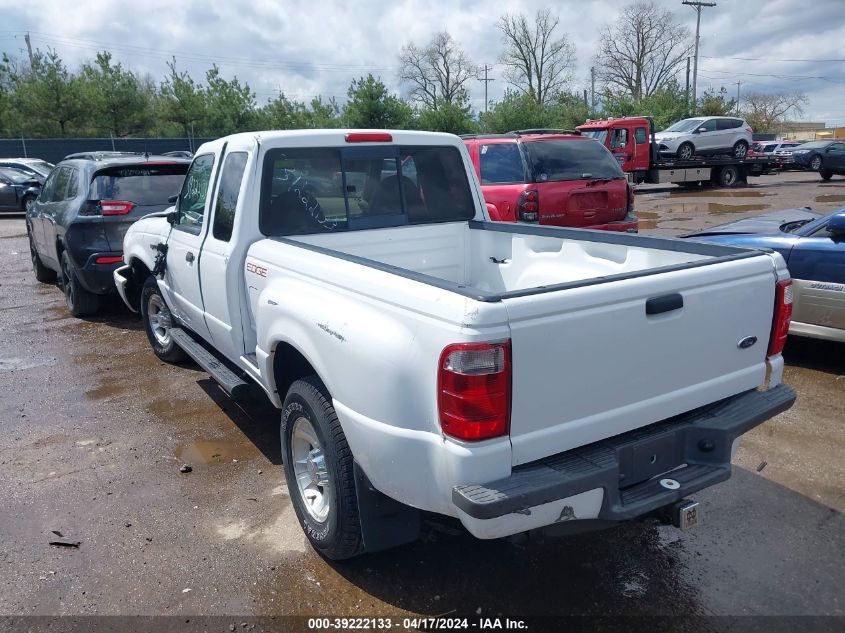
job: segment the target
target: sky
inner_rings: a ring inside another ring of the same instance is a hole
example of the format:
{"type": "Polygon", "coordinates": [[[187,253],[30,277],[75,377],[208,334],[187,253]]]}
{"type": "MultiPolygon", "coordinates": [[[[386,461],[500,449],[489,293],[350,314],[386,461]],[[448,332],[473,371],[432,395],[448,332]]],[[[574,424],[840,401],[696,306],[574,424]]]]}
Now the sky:
{"type": "MultiPolygon", "coordinates": [[[[216,62],[225,77],[236,76],[249,84],[260,104],[282,91],[289,97],[307,102],[316,95],[344,100],[351,79],[370,73],[381,78],[393,92],[406,96],[408,89],[398,80],[398,56],[403,45],[412,41],[423,46],[436,32],[447,30],[478,66],[490,65],[489,99],[498,99],[508,86],[499,59],[504,44],[496,23],[504,13],[533,15],[538,9],[549,7],[561,17],[556,34],[566,34],[575,46],[577,59],[571,88],[579,93],[589,86],[589,68],[596,51],[601,27],[616,20],[627,2],[606,0],[508,1],[504,0],[426,1],[394,0],[390,2],[351,0],[147,0],[143,1],[89,0],[41,0],[31,3],[14,0],[0,0],[0,50],[16,57],[26,57],[25,33],[29,31],[33,48],[54,48],[72,70],[105,48],[123,65],[160,82],[166,72],[166,62],[175,55],[178,69],[188,70],[195,80],[203,79],[205,70],[216,62]]],[[[703,9],[698,80],[699,96],[704,89],[725,87],[731,97],[746,92],[804,92],[810,100],[801,119],[845,126],[845,53],[839,52],[845,37],[845,0],[716,0],[717,7],[703,9]]],[[[695,33],[695,11],[678,0],[657,0],[695,33]]],[[[469,87],[474,110],[484,108],[484,83],[474,80],[469,87]]]]}

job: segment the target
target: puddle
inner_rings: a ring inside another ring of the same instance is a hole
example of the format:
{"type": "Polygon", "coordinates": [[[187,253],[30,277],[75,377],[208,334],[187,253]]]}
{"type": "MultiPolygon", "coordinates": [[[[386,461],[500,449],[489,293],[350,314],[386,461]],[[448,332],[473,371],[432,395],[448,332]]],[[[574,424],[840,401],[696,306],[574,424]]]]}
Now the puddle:
{"type": "MultiPolygon", "coordinates": [[[[693,203],[684,203],[661,205],[657,208],[663,213],[700,214],[704,213],[709,214],[724,214],[741,213],[759,211],[769,208],[770,205],[764,204],[737,204],[737,205],[718,203],[706,203],[697,202],[693,203]]],[[[638,216],[644,215],[641,211],[638,216]]]]}
{"type": "Polygon", "coordinates": [[[175,453],[179,460],[188,463],[195,464],[200,463],[205,464],[230,462],[235,459],[240,460],[256,457],[256,448],[245,445],[237,445],[224,440],[199,440],[179,447],[175,453]]]}
{"type": "Polygon", "coordinates": [[[754,190],[740,190],[718,191],[709,191],[705,189],[697,189],[695,190],[687,190],[673,191],[669,192],[669,197],[673,198],[680,197],[700,197],[737,198],[756,198],[770,196],[775,194],[754,190]]]}
{"type": "Polygon", "coordinates": [[[823,194],[815,197],[815,202],[828,203],[834,203],[845,202],[845,194],[823,194]]]}
{"type": "Polygon", "coordinates": [[[85,398],[92,400],[100,400],[123,394],[128,390],[126,385],[111,383],[104,383],[96,387],[85,391],[85,398]]]}

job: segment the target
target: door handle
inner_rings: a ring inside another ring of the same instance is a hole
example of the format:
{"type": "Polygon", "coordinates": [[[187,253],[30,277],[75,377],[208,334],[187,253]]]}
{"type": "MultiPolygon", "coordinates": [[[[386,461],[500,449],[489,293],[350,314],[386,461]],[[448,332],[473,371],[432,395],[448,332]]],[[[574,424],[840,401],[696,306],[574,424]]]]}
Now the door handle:
{"type": "Polygon", "coordinates": [[[195,259],[193,252],[188,251],[186,254],[185,258],[187,262],[192,263],[195,259]]]}
{"type": "Polygon", "coordinates": [[[649,315],[661,314],[682,308],[684,304],[682,295],[679,293],[675,293],[649,299],[646,302],[646,314],[649,315]]]}

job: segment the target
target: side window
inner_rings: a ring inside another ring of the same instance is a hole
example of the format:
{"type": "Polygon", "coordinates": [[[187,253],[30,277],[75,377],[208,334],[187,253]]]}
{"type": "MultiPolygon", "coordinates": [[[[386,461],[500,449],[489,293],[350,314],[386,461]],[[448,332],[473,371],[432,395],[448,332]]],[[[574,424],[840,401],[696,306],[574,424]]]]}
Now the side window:
{"type": "Polygon", "coordinates": [[[66,199],[66,193],[71,169],[67,167],[60,167],[51,188],[51,196],[48,202],[59,202],[66,199]]]}
{"type": "Polygon", "coordinates": [[[73,199],[77,196],[78,192],[78,186],[79,174],[78,170],[74,169],[70,169],[69,181],[66,195],[66,199],[73,199]]]}
{"type": "Polygon", "coordinates": [[[229,241],[232,235],[237,204],[248,156],[246,152],[233,152],[226,157],[222,170],[215,205],[213,228],[213,237],[222,241],[229,241]]]}
{"type": "Polygon", "coordinates": [[[481,179],[482,184],[509,183],[521,183],[525,181],[524,168],[518,145],[514,143],[497,143],[495,144],[479,145],[479,152],[481,179]]]}
{"type": "Polygon", "coordinates": [[[628,144],[628,130],[624,128],[619,128],[614,130],[611,146],[611,148],[625,148],[628,144]]]}
{"type": "Polygon", "coordinates": [[[711,132],[716,131],[717,127],[717,119],[712,119],[702,123],[698,128],[704,128],[705,132],[711,132]]]}
{"type": "Polygon", "coordinates": [[[637,145],[642,144],[647,142],[646,128],[635,128],[635,141],[637,145]]]}
{"type": "Polygon", "coordinates": [[[834,143],[830,148],[831,151],[835,151],[840,152],[845,150],[845,144],[841,143],[834,143]]]}
{"type": "Polygon", "coordinates": [[[52,201],[54,185],[60,170],[54,169],[50,174],[47,179],[38,198],[39,202],[48,202],[52,201]]]}
{"type": "Polygon", "coordinates": [[[214,156],[209,154],[196,157],[187,174],[179,197],[178,208],[179,217],[177,225],[191,233],[199,233],[203,223],[206,202],[214,160],[214,156]]]}

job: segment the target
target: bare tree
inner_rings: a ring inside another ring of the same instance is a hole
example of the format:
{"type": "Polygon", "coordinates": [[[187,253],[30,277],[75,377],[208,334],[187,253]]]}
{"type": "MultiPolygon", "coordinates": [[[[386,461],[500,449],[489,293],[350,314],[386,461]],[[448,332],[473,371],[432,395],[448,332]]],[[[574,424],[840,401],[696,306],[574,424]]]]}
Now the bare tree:
{"type": "Polygon", "coordinates": [[[559,22],[559,16],[553,16],[548,8],[537,12],[533,26],[529,24],[527,17],[523,14],[502,16],[498,25],[505,38],[505,49],[500,60],[507,68],[505,77],[509,83],[521,91],[531,95],[539,104],[548,104],[564,89],[571,79],[571,72],[575,64],[575,48],[564,33],[559,39],[554,39],[553,34],[559,22]]]}
{"type": "Polygon", "coordinates": [[[653,0],[636,2],[626,7],[619,18],[604,26],[600,34],[599,51],[594,61],[597,78],[611,89],[621,89],[637,101],[650,96],[674,77],[693,49],[689,30],[678,22],[672,12],[658,7],[653,0]]]}
{"type": "Polygon", "coordinates": [[[422,49],[412,42],[403,47],[400,56],[400,79],[412,86],[410,95],[411,99],[435,111],[440,103],[459,104],[467,100],[466,83],[476,75],[476,69],[466,54],[448,32],[444,31],[436,34],[430,42],[422,49]]]}
{"type": "Polygon", "coordinates": [[[787,115],[796,116],[803,114],[803,107],[809,103],[806,95],[799,93],[748,93],[743,96],[743,105],[742,112],[746,120],[756,132],[767,132],[776,131],[777,126],[784,123],[787,115]]]}

